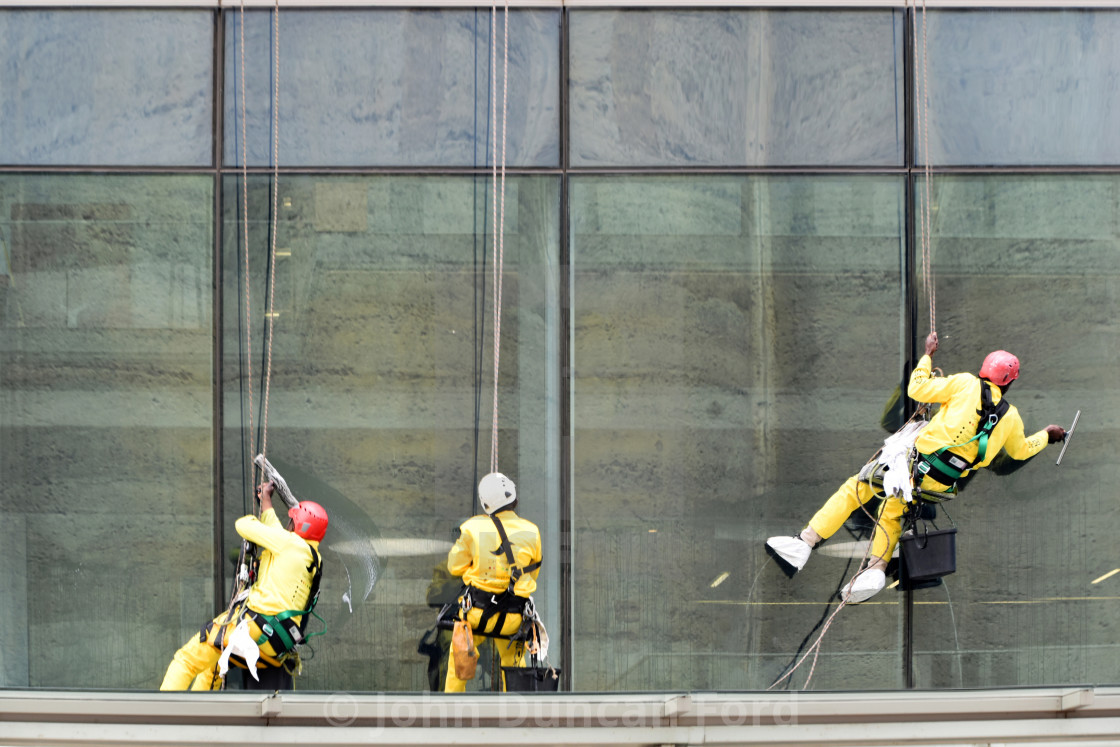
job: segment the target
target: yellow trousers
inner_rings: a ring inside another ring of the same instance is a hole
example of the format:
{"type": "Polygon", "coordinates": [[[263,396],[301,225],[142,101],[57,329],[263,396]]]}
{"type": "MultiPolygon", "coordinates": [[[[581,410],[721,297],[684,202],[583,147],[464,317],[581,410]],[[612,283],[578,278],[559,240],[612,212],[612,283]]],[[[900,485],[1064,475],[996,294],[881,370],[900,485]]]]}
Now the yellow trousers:
{"type": "MultiPolygon", "coordinates": [[[[493,643],[500,655],[501,667],[520,667],[525,665],[525,648],[522,642],[511,643],[504,639],[493,639],[493,643]]],[[[466,681],[459,679],[455,674],[454,664],[449,661],[445,683],[444,692],[465,692],[466,681]]],[[[488,637],[479,633],[477,628],[483,611],[477,607],[468,611],[467,618],[474,632],[475,652],[477,656],[479,644],[486,641],[488,637]]],[[[507,614],[502,628],[499,634],[508,636],[516,632],[521,626],[523,616],[516,614],[507,614]]],[[[493,633],[500,613],[488,621],[486,632],[493,633]]],[[[502,692],[506,691],[505,675],[503,671],[502,676],[502,692]]]]}
{"type": "MultiPolygon", "coordinates": [[[[227,622],[227,613],[223,612],[215,618],[204,641],[200,631],[176,652],[160,687],[161,691],[202,690],[212,690],[220,688],[222,680],[218,672],[218,661],[222,653],[216,644],[218,640],[219,632],[224,631],[223,640],[230,634],[241,618],[235,617],[232,622],[227,622]]],[[[259,646],[261,655],[275,658],[276,654],[270,643],[265,642],[259,646]]],[[[250,635],[257,640],[262,633],[258,625],[250,619],[248,625],[250,635]]]]}
{"type": "MultiPolygon", "coordinates": [[[[827,539],[840,529],[851,514],[873,497],[882,497],[882,493],[878,492],[865,482],[853,476],[842,485],[810,520],[809,525],[822,539],[827,539]]],[[[901,533],[901,518],[905,510],[905,504],[901,498],[892,496],[882,501],[872,539],[871,557],[889,562],[901,533]]],[[[926,476],[919,487],[923,489],[941,492],[948,491],[947,487],[926,476]]]]}

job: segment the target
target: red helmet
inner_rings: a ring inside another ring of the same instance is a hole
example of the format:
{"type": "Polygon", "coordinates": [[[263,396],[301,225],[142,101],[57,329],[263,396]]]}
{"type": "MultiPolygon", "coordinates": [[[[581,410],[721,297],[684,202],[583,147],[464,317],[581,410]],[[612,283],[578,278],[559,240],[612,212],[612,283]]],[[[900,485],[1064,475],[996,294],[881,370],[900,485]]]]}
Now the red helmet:
{"type": "Polygon", "coordinates": [[[288,514],[293,523],[292,531],[303,539],[313,541],[320,541],[325,534],[329,521],[325,509],[319,504],[312,501],[301,501],[298,505],[289,509],[288,514]]]}
{"type": "Polygon", "coordinates": [[[1005,386],[1019,377],[1020,361],[1015,355],[1003,350],[997,350],[989,354],[984,360],[979,372],[979,376],[999,386],[1005,386]]]}

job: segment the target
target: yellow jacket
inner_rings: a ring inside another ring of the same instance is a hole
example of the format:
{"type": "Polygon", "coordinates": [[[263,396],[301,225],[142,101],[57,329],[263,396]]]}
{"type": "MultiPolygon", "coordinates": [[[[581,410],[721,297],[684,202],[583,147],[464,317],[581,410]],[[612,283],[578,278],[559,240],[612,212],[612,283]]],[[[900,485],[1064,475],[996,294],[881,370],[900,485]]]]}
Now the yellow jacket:
{"type": "MultiPolygon", "coordinates": [[[[492,593],[500,593],[507,590],[511,577],[509,565],[504,552],[497,552],[501,542],[496,526],[489,515],[477,515],[461,524],[459,537],[448,554],[448,570],[454,576],[461,576],[467,585],[492,593]]],[[[542,560],[541,533],[534,523],[517,516],[512,510],[502,510],[496,514],[508,536],[516,565],[523,568],[542,560]]],[[[535,590],[539,567],[522,575],[515,584],[514,592],[516,596],[528,598],[535,590]]]]}
{"type": "MultiPolygon", "coordinates": [[[[931,377],[932,363],[930,356],[924,354],[910,377],[907,393],[913,399],[920,402],[941,404],[940,408],[917,438],[916,447],[923,454],[930,454],[947,445],[955,453],[971,462],[978,456],[979,440],[964,443],[975,436],[980,419],[979,410],[981,402],[981,379],[969,373],[960,373],[945,377],[931,377]]],[[[989,437],[985,458],[976,468],[987,466],[1003,448],[1010,457],[1019,460],[1028,459],[1043,450],[1049,442],[1044,429],[1028,437],[1024,436],[1024,424],[1014,404],[1009,408],[999,421],[989,437]]],[[[993,403],[999,403],[1003,396],[998,386],[991,385],[993,403]]]]}
{"type": "MultiPolygon", "coordinates": [[[[235,528],[240,536],[262,548],[256,581],[249,590],[248,608],[263,614],[274,615],[287,610],[305,610],[307,604],[313,578],[313,555],[310,548],[318,548],[319,542],[305,540],[282,526],[273,509],[269,508],[263,512],[259,520],[251,514],[236,520],[235,528]]],[[[299,621],[301,617],[295,616],[293,620],[299,621]]]]}

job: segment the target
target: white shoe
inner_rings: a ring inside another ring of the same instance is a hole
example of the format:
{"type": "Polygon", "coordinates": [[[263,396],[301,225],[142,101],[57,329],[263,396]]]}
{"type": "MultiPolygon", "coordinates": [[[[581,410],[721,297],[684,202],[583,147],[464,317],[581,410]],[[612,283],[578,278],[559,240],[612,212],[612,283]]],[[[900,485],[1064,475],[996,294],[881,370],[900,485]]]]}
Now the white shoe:
{"type": "Polygon", "coordinates": [[[844,588],[841,594],[844,601],[851,604],[857,604],[871,598],[885,587],[885,574],[883,570],[876,568],[872,569],[866,569],[856,575],[844,588]]]}
{"type": "Polygon", "coordinates": [[[766,543],[778,556],[798,571],[803,568],[810,556],[812,547],[798,536],[777,536],[768,538],[766,543]]]}

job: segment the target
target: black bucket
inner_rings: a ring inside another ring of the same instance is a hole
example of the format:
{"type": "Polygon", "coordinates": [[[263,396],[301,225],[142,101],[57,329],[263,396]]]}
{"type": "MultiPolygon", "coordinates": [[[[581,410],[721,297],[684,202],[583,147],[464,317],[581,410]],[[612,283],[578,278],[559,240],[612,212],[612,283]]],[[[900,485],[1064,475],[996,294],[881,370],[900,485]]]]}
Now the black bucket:
{"type": "Polygon", "coordinates": [[[917,532],[909,530],[900,537],[900,554],[903,567],[902,573],[911,582],[931,581],[955,572],[956,568],[956,545],[955,538],[957,531],[956,527],[947,529],[917,532]]]}
{"type": "Polygon", "coordinates": [[[560,669],[551,667],[502,667],[506,682],[506,690],[512,692],[554,692],[558,690],[560,669]]]}

